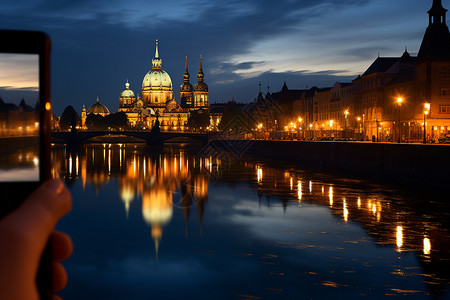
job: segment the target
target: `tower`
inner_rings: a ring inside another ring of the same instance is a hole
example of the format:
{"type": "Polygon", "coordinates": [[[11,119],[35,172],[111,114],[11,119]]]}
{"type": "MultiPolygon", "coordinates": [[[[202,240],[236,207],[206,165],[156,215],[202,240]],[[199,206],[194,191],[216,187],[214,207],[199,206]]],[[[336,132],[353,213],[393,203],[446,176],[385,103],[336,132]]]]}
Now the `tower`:
{"type": "Polygon", "coordinates": [[[206,83],[204,83],[204,73],[202,69],[202,56],[200,56],[200,68],[198,74],[197,73],[198,80],[197,84],[194,87],[194,103],[193,108],[197,109],[202,108],[207,108],[209,107],[208,100],[208,87],[206,83]]]}
{"type": "Polygon", "coordinates": [[[180,88],[180,97],[181,107],[184,108],[188,108],[192,107],[193,101],[193,88],[189,81],[190,81],[190,75],[188,71],[188,64],[187,57],[186,55],[185,73],[184,71],[183,78],[183,83],[180,88]]]}
{"type": "Polygon", "coordinates": [[[164,109],[167,102],[171,100],[173,95],[172,82],[170,77],[168,73],[162,70],[162,60],[159,55],[158,40],[156,40],[155,56],[152,60],[152,69],[145,76],[143,80],[142,87],[142,97],[144,108],[151,108],[157,111],[164,109]]]}
{"type": "Polygon", "coordinates": [[[446,24],[446,14],[447,10],[442,5],[442,0],[433,0],[432,8],[428,11],[429,17],[429,24],[426,30],[417,58],[419,63],[429,60],[446,60],[450,59],[450,35],[449,30],[446,24]]]}
{"type": "Polygon", "coordinates": [[[429,19],[429,24],[424,35],[417,58],[415,69],[415,74],[418,98],[416,104],[417,110],[420,115],[423,111],[424,103],[431,103],[430,117],[430,125],[431,119],[444,118],[444,117],[442,107],[447,107],[450,100],[450,83],[448,79],[450,76],[450,34],[446,22],[446,16],[447,10],[442,5],[442,0],[433,0],[432,8],[428,11],[429,19]]]}
{"type": "Polygon", "coordinates": [[[128,79],[125,85],[125,90],[120,94],[119,101],[119,112],[127,112],[132,111],[132,109],[136,101],[136,97],[134,93],[130,88],[130,83],[129,85],[128,79]]]}
{"type": "Polygon", "coordinates": [[[86,119],[87,117],[85,105],[83,104],[82,112],[81,113],[82,129],[86,129],[87,128],[85,122],[86,124],[86,119]]]}

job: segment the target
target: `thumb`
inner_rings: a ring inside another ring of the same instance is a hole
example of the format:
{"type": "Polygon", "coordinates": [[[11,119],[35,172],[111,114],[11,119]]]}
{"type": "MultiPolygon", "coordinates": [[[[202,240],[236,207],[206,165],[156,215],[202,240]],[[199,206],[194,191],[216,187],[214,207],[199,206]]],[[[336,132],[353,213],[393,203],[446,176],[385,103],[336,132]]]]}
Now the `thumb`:
{"type": "Polygon", "coordinates": [[[6,217],[0,223],[2,233],[9,233],[10,246],[14,247],[14,245],[21,247],[25,246],[27,250],[36,249],[36,254],[40,257],[50,235],[59,219],[70,211],[71,207],[71,195],[60,179],[47,180],[44,184],[43,184],[29,196],[21,206],[6,217]]]}
{"type": "MultiPolygon", "coordinates": [[[[70,211],[71,207],[71,195],[60,179],[56,179],[47,181],[31,194],[20,207],[8,215],[0,221],[0,240],[2,244],[0,248],[0,264],[2,268],[0,275],[0,284],[1,290],[8,290],[18,292],[23,290],[26,282],[34,282],[40,258],[51,233],[59,219],[70,211]]],[[[26,297],[21,299],[31,299],[26,297]]]]}

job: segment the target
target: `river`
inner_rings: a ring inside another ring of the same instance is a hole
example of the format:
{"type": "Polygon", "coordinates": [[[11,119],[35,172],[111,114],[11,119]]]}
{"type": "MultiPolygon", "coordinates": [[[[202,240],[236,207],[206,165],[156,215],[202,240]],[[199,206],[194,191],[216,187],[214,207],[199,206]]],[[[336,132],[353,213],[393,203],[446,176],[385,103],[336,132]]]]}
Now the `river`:
{"type": "Polygon", "coordinates": [[[360,298],[373,299],[399,297],[413,299],[449,299],[450,273],[450,256],[449,207],[443,200],[411,195],[406,191],[393,189],[376,183],[303,170],[299,167],[275,161],[265,161],[250,157],[228,160],[223,156],[209,156],[200,145],[172,144],[157,148],[136,144],[94,144],[70,150],[55,144],[52,154],[56,172],[66,182],[73,196],[73,211],[58,224],[58,229],[68,233],[74,242],[74,254],[64,262],[69,278],[68,286],[59,294],[65,299],[350,299],[360,298]]]}

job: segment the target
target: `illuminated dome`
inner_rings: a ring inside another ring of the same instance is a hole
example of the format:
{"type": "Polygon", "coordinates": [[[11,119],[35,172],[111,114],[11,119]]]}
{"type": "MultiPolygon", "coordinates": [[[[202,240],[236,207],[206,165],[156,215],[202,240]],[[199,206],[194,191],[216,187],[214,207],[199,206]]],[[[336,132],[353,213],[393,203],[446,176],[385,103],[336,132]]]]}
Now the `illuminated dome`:
{"type": "Polygon", "coordinates": [[[97,102],[93,105],[87,110],[87,115],[92,113],[97,114],[104,115],[102,116],[107,115],[110,113],[107,107],[101,104],[100,105],[99,99],[97,96],[97,102]]]}
{"type": "Polygon", "coordinates": [[[127,79],[127,83],[125,84],[126,88],[125,89],[120,95],[120,97],[127,98],[134,98],[135,96],[134,92],[133,91],[129,89],[130,85],[127,79]]]}
{"type": "Polygon", "coordinates": [[[161,69],[152,69],[152,70],[148,72],[145,76],[143,80],[142,87],[143,88],[159,89],[164,88],[172,90],[172,82],[170,77],[167,72],[161,69]]]}
{"type": "Polygon", "coordinates": [[[170,77],[166,71],[162,70],[162,60],[159,56],[158,45],[158,40],[156,40],[156,45],[155,56],[152,61],[152,69],[145,76],[143,80],[142,87],[144,89],[166,89],[172,90],[172,82],[170,77]]]}
{"type": "Polygon", "coordinates": [[[194,85],[196,86],[194,87],[195,91],[197,91],[208,92],[208,88],[207,84],[203,82],[200,82],[194,85]]]}

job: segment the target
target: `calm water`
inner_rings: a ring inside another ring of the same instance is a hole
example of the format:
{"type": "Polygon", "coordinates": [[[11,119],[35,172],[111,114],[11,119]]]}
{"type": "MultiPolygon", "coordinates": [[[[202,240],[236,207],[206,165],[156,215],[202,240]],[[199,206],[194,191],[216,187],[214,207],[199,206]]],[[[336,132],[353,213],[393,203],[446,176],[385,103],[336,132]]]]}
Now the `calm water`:
{"type": "Polygon", "coordinates": [[[450,267],[448,206],[424,198],[415,199],[401,192],[371,183],[306,172],[300,169],[275,163],[245,159],[228,162],[212,157],[199,155],[198,150],[184,145],[173,145],[160,149],[136,145],[98,144],[70,151],[55,145],[53,154],[56,167],[73,193],[73,211],[58,224],[58,229],[70,234],[74,243],[74,253],[64,264],[69,274],[69,285],[60,295],[65,299],[333,299],[369,298],[449,299],[450,267]]]}

